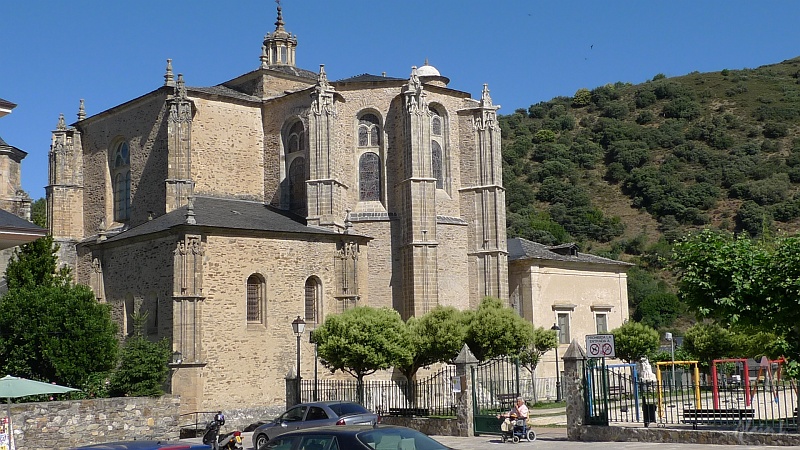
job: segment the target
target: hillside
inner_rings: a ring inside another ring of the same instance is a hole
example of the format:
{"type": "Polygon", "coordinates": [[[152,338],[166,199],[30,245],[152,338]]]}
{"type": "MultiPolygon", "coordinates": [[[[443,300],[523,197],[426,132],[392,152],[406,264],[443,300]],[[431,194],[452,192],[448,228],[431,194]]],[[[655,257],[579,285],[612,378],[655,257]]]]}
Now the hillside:
{"type": "MultiPolygon", "coordinates": [[[[633,262],[652,273],[655,280],[667,281],[657,289],[662,293],[671,291],[669,274],[663,270],[671,243],[695,228],[710,227],[758,235],[766,230],[793,232],[800,230],[800,57],[755,69],[726,70],[667,78],[660,74],[639,86],[620,82],[591,89],[580,89],[571,97],[558,97],[500,117],[503,134],[504,179],[507,190],[508,236],[520,236],[546,244],[577,241],[584,251],[633,262]]],[[[632,303],[636,306],[644,299],[634,286],[632,303]]]]}

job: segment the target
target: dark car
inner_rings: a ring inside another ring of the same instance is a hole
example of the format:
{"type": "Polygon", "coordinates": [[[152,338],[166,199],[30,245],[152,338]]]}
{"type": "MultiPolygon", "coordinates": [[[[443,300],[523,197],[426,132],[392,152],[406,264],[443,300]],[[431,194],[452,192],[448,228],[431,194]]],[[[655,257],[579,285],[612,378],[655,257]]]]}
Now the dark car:
{"type": "Polygon", "coordinates": [[[398,426],[366,426],[362,425],[349,427],[325,427],[287,432],[268,442],[262,447],[258,447],[257,450],[453,450],[420,432],[409,428],[398,426]]]}
{"type": "Polygon", "coordinates": [[[174,442],[151,440],[143,440],[139,441],[122,441],[98,444],[91,445],[74,448],[73,450],[93,449],[96,450],[190,450],[211,449],[210,445],[200,444],[195,444],[183,442],[174,442]]]}
{"type": "Polygon", "coordinates": [[[322,402],[302,403],[292,407],[272,421],[259,426],[253,432],[253,446],[257,449],[263,446],[267,442],[284,433],[295,430],[332,425],[354,425],[365,424],[372,425],[379,423],[380,419],[378,415],[368,410],[358,403],[341,401],[326,401],[322,402]]]}

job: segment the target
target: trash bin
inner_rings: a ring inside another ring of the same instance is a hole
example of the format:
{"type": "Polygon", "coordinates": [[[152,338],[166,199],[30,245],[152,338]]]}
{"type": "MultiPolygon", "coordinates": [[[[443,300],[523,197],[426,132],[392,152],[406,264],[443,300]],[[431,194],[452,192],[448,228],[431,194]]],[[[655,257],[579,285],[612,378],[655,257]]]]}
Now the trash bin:
{"type": "Polygon", "coordinates": [[[646,428],[650,423],[656,423],[656,405],[654,404],[644,403],[643,406],[644,424],[646,428]]]}

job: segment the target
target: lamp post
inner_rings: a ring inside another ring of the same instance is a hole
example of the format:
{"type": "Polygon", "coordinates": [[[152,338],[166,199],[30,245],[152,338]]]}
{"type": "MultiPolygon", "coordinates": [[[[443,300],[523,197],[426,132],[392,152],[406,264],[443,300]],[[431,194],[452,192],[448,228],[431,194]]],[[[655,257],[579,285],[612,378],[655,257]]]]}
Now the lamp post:
{"type": "Polygon", "coordinates": [[[559,402],[561,401],[561,379],[559,366],[558,355],[558,347],[560,343],[560,328],[555,322],[551,329],[557,332],[557,343],[555,349],[555,354],[556,376],[556,401],[559,402]]]}
{"type": "Polygon", "coordinates": [[[675,363],[674,352],[675,348],[673,336],[671,332],[665,332],[665,339],[670,341],[671,347],[672,375],[672,383],[673,391],[677,390],[676,389],[676,380],[675,363]]]}
{"type": "Polygon", "coordinates": [[[297,383],[296,388],[296,396],[297,404],[301,403],[301,387],[300,364],[300,340],[305,328],[305,322],[300,316],[296,316],[298,317],[291,323],[293,331],[297,338],[296,357],[296,379],[297,383]]]}
{"type": "Polygon", "coordinates": [[[318,401],[318,345],[315,338],[314,333],[315,330],[311,330],[309,339],[310,343],[314,344],[314,384],[313,399],[315,402],[318,401]]]}

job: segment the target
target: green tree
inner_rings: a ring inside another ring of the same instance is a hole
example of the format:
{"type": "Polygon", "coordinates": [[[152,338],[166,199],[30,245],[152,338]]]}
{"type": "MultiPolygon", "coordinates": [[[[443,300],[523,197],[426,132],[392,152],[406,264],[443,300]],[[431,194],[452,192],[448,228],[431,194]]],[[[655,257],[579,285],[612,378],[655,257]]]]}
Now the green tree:
{"type": "Polygon", "coordinates": [[[614,338],[616,357],[629,363],[633,363],[639,361],[640,357],[652,355],[658,348],[660,343],[659,333],[650,327],[637,322],[630,321],[611,331],[614,338]]]}
{"type": "Polygon", "coordinates": [[[58,245],[54,243],[53,238],[49,235],[25,244],[16,249],[10,260],[6,269],[6,277],[8,289],[11,290],[25,286],[49,286],[66,283],[69,279],[69,271],[67,267],[57,268],[58,258],[57,260],[58,245]]]}
{"type": "Polygon", "coordinates": [[[635,320],[640,322],[655,329],[671,326],[684,309],[683,305],[679,300],[675,294],[668,292],[657,292],[647,296],[637,305],[636,310],[633,316],[635,320]]]}
{"type": "Polygon", "coordinates": [[[406,324],[409,332],[407,346],[412,349],[413,356],[408,364],[399,363],[396,367],[409,380],[413,380],[418,369],[422,367],[436,363],[449,361],[457,356],[464,342],[466,331],[466,327],[460,311],[453,307],[438,306],[420,318],[409,318],[406,324]]]}
{"type": "Polygon", "coordinates": [[[110,379],[109,393],[113,396],[146,396],[157,397],[164,394],[163,388],[169,374],[168,364],[171,356],[170,342],[164,338],[157,342],[153,342],[145,338],[142,331],[148,315],[144,314],[137,314],[133,317],[134,327],[134,334],[127,338],[121,351],[120,365],[113,373],[110,379]]]}
{"type": "Polygon", "coordinates": [[[397,311],[387,308],[356,307],[339,314],[328,316],[322,325],[313,332],[318,346],[318,354],[324,366],[333,372],[340,370],[355,377],[360,387],[366,375],[395,366],[411,366],[413,354],[407,343],[409,339],[409,332],[397,311]]]}
{"type": "Polygon", "coordinates": [[[572,101],[572,107],[578,108],[586,106],[590,104],[592,100],[592,96],[591,91],[585,88],[581,88],[576,91],[572,101]]]}
{"type": "Polygon", "coordinates": [[[712,360],[737,356],[735,346],[734,335],[728,330],[715,323],[698,323],[689,328],[685,334],[683,344],[684,349],[691,355],[700,362],[700,366],[703,371],[707,373],[712,360]]]}
{"type": "Polygon", "coordinates": [[[64,283],[12,288],[0,301],[0,362],[3,372],[26,377],[78,387],[89,381],[92,374],[111,370],[115,366],[118,349],[115,326],[112,321],[108,304],[98,303],[93,293],[87,286],[64,283]]]}
{"type": "Polygon", "coordinates": [[[556,330],[546,329],[543,327],[537,327],[533,329],[533,335],[531,343],[528,347],[524,348],[520,355],[520,363],[528,369],[533,374],[543,354],[555,348],[558,344],[557,334],[556,330]]]}
{"type": "Polygon", "coordinates": [[[533,339],[533,325],[516,313],[513,309],[504,305],[502,301],[493,297],[485,297],[476,311],[464,311],[465,320],[467,324],[466,343],[472,352],[479,361],[485,361],[495,357],[509,355],[519,355],[522,349],[528,348],[531,344],[533,339]]]}
{"type": "Polygon", "coordinates": [[[786,356],[793,360],[790,369],[795,371],[800,353],[800,308],[797,303],[800,296],[800,238],[788,236],[773,237],[768,235],[756,240],[741,235],[737,236],[727,232],[705,230],[676,243],[674,249],[674,267],[678,273],[679,297],[702,317],[715,319],[724,327],[739,325],[757,330],[775,333],[789,344],[786,356]]]}
{"type": "Polygon", "coordinates": [[[31,221],[35,224],[41,227],[46,228],[47,224],[46,199],[44,198],[40,198],[31,203],[31,221]]]}

